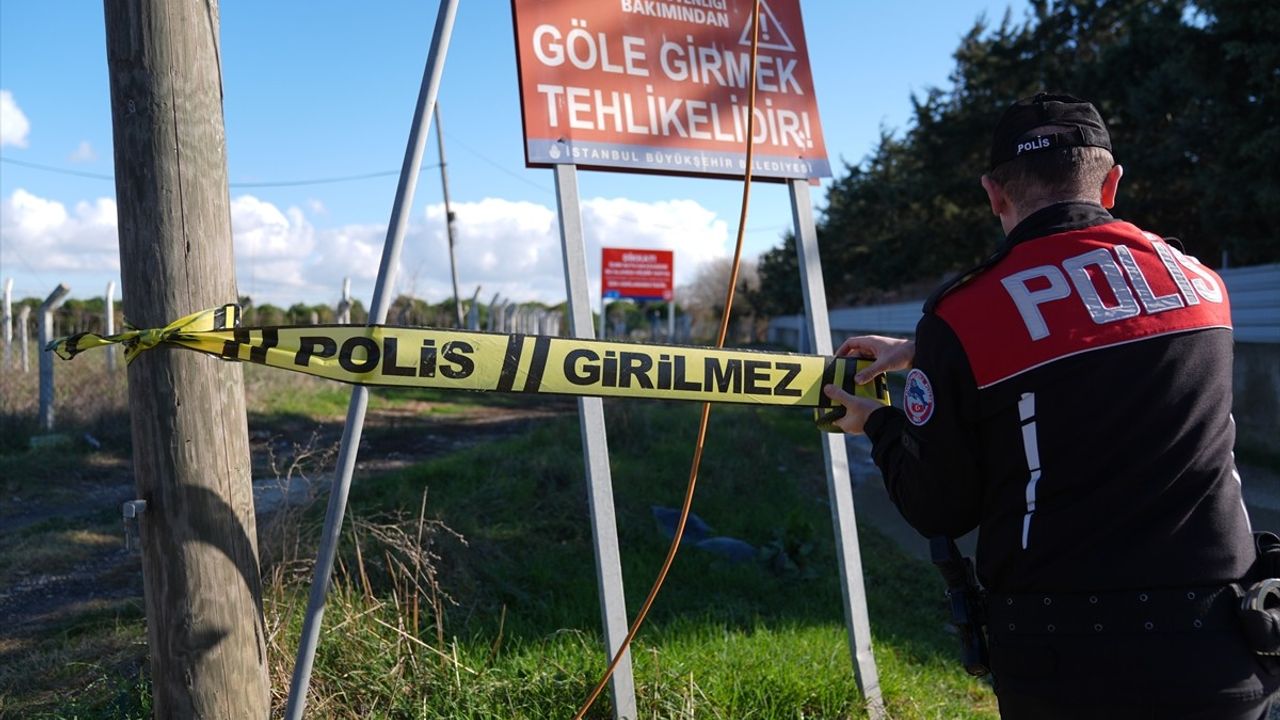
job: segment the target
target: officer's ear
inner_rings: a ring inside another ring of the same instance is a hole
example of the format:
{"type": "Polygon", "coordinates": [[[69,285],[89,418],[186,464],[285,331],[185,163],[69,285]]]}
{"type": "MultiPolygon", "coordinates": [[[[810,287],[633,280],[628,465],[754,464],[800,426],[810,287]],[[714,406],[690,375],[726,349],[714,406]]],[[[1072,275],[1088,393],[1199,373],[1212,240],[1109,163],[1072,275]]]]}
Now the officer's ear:
{"type": "Polygon", "coordinates": [[[1115,163],[1107,173],[1103,181],[1101,189],[1101,203],[1104,208],[1110,209],[1114,206],[1117,193],[1118,185],[1123,175],[1123,169],[1121,165],[1115,163]]]}
{"type": "Polygon", "coordinates": [[[988,174],[983,174],[980,179],[981,184],[987,195],[992,212],[994,215],[1003,217],[1006,213],[1010,213],[1012,209],[1012,204],[1002,185],[995,180],[988,174]]]}

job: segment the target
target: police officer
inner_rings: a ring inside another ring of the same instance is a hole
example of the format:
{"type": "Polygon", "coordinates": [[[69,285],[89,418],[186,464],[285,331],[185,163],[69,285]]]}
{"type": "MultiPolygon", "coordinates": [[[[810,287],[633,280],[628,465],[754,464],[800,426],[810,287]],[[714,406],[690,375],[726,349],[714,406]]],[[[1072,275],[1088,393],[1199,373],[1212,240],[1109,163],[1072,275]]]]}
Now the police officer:
{"type": "Polygon", "coordinates": [[[991,666],[1003,718],[1264,718],[1279,680],[1244,642],[1234,613],[1239,602],[1230,585],[1245,578],[1257,555],[1233,460],[1232,331],[1226,289],[1217,275],[1169,241],[1110,216],[1123,170],[1114,160],[1108,130],[1094,106],[1069,95],[1041,94],[1010,106],[995,128],[983,189],[1007,236],[992,258],[938,290],[927,302],[913,342],[873,336],[849,338],[837,352],[877,358],[858,379],[864,383],[878,371],[908,369],[902,409],[881,406],[828,385],[823,391],[848,409],[839,426],[848,433],[867,433],[891,499],[918,532],[955,538],[978,527],[977,572],[987,591],[991,666]]]}

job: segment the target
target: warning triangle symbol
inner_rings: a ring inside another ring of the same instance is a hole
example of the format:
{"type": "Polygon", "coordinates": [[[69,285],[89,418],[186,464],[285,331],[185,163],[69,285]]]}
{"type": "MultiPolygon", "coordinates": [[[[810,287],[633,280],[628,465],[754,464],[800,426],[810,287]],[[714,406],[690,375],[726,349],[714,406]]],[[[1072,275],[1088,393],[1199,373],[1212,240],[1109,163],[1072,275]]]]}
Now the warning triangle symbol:
{"type": "MultiPolygon", "coordinates": [[[[784,29],[777,19],[766,0],[761,0],[760,7],[760,13],[759,48],[791,52],[795,52],[795,47],[784,29]]],[[[740,40],[740,44],[748,46],[752,45],[752,19],[748,13],[748,19],[740,40]]]]}

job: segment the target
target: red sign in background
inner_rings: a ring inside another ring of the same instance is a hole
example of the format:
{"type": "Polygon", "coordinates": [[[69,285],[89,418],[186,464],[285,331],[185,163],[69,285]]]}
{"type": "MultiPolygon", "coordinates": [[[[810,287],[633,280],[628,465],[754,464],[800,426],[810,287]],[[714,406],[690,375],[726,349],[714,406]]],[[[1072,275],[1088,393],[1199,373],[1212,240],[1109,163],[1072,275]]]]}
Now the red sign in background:
{"type": "Polygon", "coordinates": [[[668,300],[673,299],[673,271],[674,263],[673,250],[647,250],[612,248],[602,248],[602,296],[607,299],[668,300]]]}
{"type": "MultiPolygon", "coordinates": [[[[538,167],[561,164],[691,175],[743,176],[749,97],[752,0],[513,0],[527,165],[538,167]]],[[[757,64],[753,176],[765,178],[814,178],[831,176],[822,135],[798,0],[762,0],[757,64]]]]}

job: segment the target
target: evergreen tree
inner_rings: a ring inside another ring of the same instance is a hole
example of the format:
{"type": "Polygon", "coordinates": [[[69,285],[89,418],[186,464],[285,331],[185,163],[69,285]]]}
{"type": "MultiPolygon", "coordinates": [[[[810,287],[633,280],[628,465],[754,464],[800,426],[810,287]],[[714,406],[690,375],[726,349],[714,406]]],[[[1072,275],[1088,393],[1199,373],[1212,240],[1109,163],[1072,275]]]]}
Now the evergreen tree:
{"type": "MultiPolygon", "coordinates": [[[[1002,235],[977,180],[986,169],[991,129],[1009,103],[1043,90],[1072,92],[1096,103],[1111,131],[1117,161],[1126,168],[1115,215],[1153,231],[1182,238],[1189,252],[1215,267],[1226,253],[1233,265],[1280,261],[1280,177],[1275,170],[1280,161],[1280,42],[1273,28],[1280,26],[1280,4],[1231,0],[1034,0],[1021,23],[1006,14],[997,26],[981,17],[959,43],[948,88],[931,88],[912,98],[912,120],[900,135],[885,132],[869,156],[831,183],[817,229],[828,295],[833,305],[889,301],[907,295],[919,296],[939,280],[977,264],[996,247],[1002,235]]],[[[760,257],[761,284],[752,301],[762,313],[798,312],[801,298],[792,237],[760,257]]]]}

